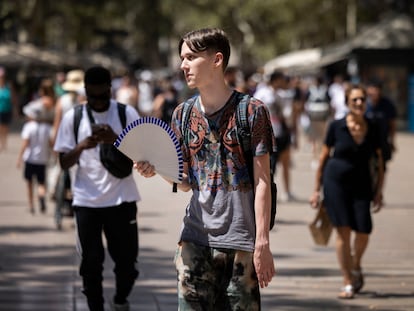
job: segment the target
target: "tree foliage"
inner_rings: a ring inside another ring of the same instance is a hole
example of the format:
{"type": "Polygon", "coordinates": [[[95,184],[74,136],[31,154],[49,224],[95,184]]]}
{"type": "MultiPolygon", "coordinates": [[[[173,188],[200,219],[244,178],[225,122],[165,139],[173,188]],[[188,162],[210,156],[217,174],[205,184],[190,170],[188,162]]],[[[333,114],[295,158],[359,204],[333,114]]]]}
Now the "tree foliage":
{"type": "Polygon", "coordinates": [[[176,53],[178,38],[184,33],[192,29],[211,26],[223,28],[229,35],[233,46],[234,53],[244,67],[253,67],[290,50],[321,46],[346,39],[349,9],[355,6],[357,28],[365,24],[378,21],[383,15],[392,11],[401,11],[414,15],[413,3],[408,0],[262,0],[109,0],[1,0],[0,5],[0,41],[14,41],[34,43],[39,46],[68,51],[101,51],[121,58],[133,66],[157,68],[170,66],[170,53],[176,53]]]}

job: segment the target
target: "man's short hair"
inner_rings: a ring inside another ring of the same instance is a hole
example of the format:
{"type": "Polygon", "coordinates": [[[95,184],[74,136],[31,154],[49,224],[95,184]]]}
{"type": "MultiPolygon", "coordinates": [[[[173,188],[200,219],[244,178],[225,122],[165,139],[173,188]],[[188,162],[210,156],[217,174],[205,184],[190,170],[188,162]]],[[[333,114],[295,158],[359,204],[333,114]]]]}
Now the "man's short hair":
{"type": "Polygon", "coordinates": [[[376,78],[373,78],[369,80],[367,84],[367,87],[374,87],[381,90],[383,86],[382,81],[380,81],[380,80],[376,78]]]}
{"type": "Polygon", "coordinates": [[[271,82],[282,79],[285,79],[285,76],[283,72],[279,71],[274,71],[270,76],[269,81],[271,82]]]}
{"type": "Polygon", "coordinates": [[[85,76],[84,79],[85,85],[90,85],[90,84],[94,85],[103,84],[111,84],[112,79],[111,78],[111,74],[109,70],[101,66],[95,66],[90,68],[85,72],[85,76]]]}
{"type": "Polygon", "coordinates": [[[188,33],[183,36],[180,41],[178,48],[180,56],[181,52],[183,43],[186,43],[190,50],[196,53],[200,52],[207,51],[219,52],[223,54],[223,70],[225,70],[228,64],[230,56],[230,44],[226,34],[223,30],[216,28],[202,28],[204,29],[195,30],[188,33]]]}

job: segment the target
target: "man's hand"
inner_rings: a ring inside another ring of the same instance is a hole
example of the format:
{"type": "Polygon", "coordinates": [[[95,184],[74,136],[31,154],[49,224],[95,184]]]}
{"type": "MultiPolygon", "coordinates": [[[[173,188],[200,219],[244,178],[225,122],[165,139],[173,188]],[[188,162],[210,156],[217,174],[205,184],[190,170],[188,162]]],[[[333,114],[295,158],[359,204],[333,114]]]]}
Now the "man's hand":
{"type": "Polygon", "coordinates": [[[112,144],[114,143],[118,136],[117,136],[109,125],[105,124],[93,124],[92,127],[92,135],[99,143],[112,144]]]}
{"type": "Polygon", "coordinates": [[[97,137],[93,135],[88,137],[87,137],[80,142],[79,143],[77,146],[77,148],[80,148],[80,150],[84,150],[94,148],[98,145],[99,141],[97,137]]]}
{"type": "Polygon", "coordinates": [[[140,161],[138,162],[134,162],[134,169],[143,176],[146,177],[151,177],[155,175],[156,174],[155,169],[156,168],[147,161],[140,161]]]}
{"type": "Polygon", "coordinates": [[[264,245],[262,246],[256,245],[254,253],[254,265],[256,272],[259,284],[261,288],[267,287],[270,282],[275,274],[275,268],[272,254],[270,250],[269,245],[264,245]]]}
{"type": "Polygon", "coordinates": [[[379,212],[382,209],[383,205],[383,197],[382,192],[378,192],[374,195],[372,207],[372,212],[375,213],[379,212]]]}

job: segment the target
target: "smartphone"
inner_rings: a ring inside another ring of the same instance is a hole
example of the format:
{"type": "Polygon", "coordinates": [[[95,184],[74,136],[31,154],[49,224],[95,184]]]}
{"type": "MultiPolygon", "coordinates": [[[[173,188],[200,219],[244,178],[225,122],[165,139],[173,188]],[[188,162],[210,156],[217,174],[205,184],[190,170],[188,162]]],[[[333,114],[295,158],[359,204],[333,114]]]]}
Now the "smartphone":
{"type": "Polygon", "coordinates": [[[92,135],[98,135],[100,130],[104,127],[103,126],[102,124],[93,124],[91,125],[92,129],[92,135]]]}

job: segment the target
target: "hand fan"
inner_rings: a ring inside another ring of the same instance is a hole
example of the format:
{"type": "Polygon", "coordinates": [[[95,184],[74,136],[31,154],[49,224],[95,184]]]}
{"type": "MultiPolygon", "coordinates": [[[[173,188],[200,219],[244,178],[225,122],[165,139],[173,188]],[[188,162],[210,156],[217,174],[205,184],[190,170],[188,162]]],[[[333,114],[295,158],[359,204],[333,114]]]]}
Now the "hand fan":
{"type": "Polygon", "coordinates": [[[183,164],[181,148],[175,134],[169,126],[163,121],[154,117],[143,117],[129,124],[118,137],[114,144],[116,147],[133,161],[147,161],[154,165],[157,173],[176,183],[181,183],[183,171],[183,164]]]}

